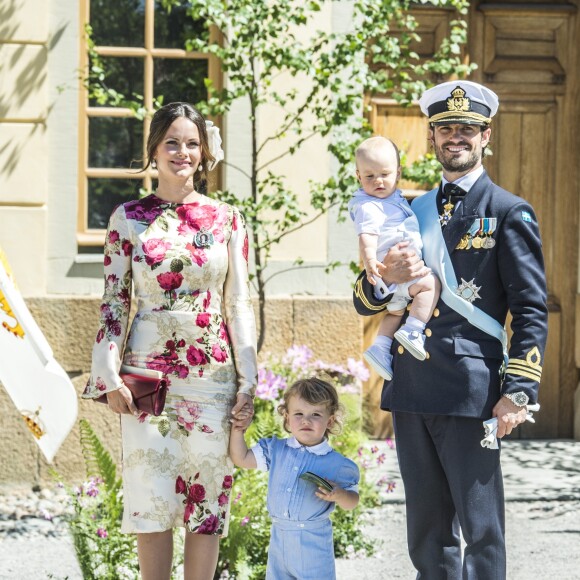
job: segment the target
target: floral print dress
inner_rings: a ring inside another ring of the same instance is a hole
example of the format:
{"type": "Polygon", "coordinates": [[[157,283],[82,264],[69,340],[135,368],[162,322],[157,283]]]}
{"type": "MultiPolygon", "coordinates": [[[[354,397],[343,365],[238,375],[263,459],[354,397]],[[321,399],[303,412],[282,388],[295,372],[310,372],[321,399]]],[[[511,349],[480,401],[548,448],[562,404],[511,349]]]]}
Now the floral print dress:
{"type": "Polygon", "coordinates": [[[237,392],[253,394],[257,377],[255,320],[250,298],[248,278],[248,239],[242,217],[235,207],[203,196],[200,201],[184,204],[169,203],[153,195],[117,206],[110,219],[104,251],[105,288],[101,309],[101,322],[94,346],[91,375],[82,398],[95,398],[121,387],[119,372],[121,364],[162,372],[170,384],[164,413],[160,417],[122,415],[124,510],[122,531],[138,533],[157,532],[184,525],[192,533],[227,535],[233,466],[228,456],[229,417],[237,392]],[[132,287],[137,301],[137,312],[127,333],[132,287]]]}

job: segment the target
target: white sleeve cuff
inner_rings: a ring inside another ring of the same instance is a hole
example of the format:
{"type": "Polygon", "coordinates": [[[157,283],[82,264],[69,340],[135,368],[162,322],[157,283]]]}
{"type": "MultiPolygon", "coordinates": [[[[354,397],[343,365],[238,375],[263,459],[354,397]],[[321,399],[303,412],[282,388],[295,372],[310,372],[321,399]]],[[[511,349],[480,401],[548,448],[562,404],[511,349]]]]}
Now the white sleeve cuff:
{"type": "Polygon", "coordinates": [[[256,444],[249,450],[253,453],[256,460],[256,468],[261,471],[267,472],[268,470],[266,459],[260,444],[256,444]]]}

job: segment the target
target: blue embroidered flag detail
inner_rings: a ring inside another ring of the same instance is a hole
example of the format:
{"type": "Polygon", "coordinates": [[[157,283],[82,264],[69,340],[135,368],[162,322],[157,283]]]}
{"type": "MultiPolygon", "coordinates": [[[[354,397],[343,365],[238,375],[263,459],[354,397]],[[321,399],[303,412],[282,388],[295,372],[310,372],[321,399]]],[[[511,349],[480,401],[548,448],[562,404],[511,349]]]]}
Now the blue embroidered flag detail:
{"type": "Polygon", "coordinates": [[[532,222],[532,218],[529,212],[525,211],[522,211],[522,220],[526,222],[532,222]]]}

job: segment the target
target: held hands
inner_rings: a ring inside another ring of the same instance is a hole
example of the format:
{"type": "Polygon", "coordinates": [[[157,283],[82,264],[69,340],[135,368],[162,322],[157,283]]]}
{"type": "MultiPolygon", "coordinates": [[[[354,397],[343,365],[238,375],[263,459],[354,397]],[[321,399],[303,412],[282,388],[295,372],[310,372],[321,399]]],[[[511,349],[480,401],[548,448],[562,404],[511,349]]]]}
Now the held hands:
{"type": "Polygon", "coordinates": [[[234,430],[245,431],[251,423],[253,418],[254,412],[253,398],[250,395],[242,393],[237,393],[237,401],[231,412],[233,417],[230,421],[234,430]]]}
{"type": "Polygon", "coordinates": [[[497,404],[494,407],[492,411],[492,417],[498,418],[497,438],[500,439],[506,435],[508,435],[520,424],[526,421],[527,409],[526,407],[519,407],[505,397],[501,397],[497,404]]]}
{"type": "Polygon", "coordinates": [[[400,284],[408,282],[414,279],[423,277],[431,272],[413,250],[408,249],[409,242],[405,241],[397,244],[390,249],[383,261],[382,279],[388,284],[400,284]]]}

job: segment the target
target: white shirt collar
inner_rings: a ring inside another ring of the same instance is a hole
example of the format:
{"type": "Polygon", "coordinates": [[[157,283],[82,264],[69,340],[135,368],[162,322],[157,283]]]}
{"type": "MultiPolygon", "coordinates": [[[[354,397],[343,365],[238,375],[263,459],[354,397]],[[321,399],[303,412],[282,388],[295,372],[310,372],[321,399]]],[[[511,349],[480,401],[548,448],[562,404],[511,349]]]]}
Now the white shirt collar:
{"type": "MultiPolygon", "coordinates": [[[[478,167],[478,168],[472,171],[461,177],[452,183],[459,186],[464,190],[468,192],[477,180],[482,174],[484,170],[483,164],[478,167]]],[[[442,175],[442,189],[449,182],[442,175]]]]}
{"type": "Polygon", "coordinates": [[[305,446],[299,443],[295,437],[291,437],[286,440],[286,444],[290,447],[295,449],[302,448],[315,455],[325,455],[333,450],[329,443],[327,439],[325,439],[317,445],[311,446],[305,446]]]}

